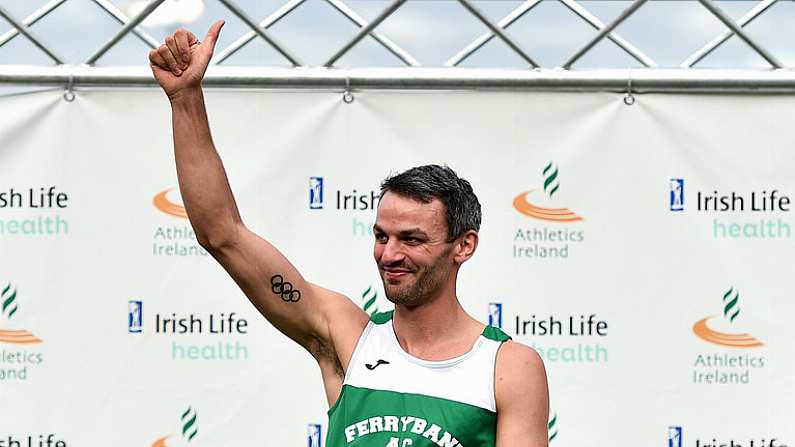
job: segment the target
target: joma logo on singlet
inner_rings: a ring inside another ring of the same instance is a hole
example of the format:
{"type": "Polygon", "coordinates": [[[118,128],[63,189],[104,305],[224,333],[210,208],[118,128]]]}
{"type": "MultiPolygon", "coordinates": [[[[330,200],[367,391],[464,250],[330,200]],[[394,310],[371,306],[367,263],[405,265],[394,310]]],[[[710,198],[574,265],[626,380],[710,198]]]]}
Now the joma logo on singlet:
{"type": "MultiPolygon", "coordinates": [[[[436,424],[430,424],[425,419],[411,416],[378,416],[366,419],[345,428],[346,442],[350,443],[357,439],[370,434],[382,432],[407,433],[413,433],[429,439],[441,447],[463,447],[456,438],[436,424]]],[[[407,447],[412,446],[414,440],[407,438],[392,437],[384,447],[407,447]]]]}
{"type": "Polygon", "coordinates": [[[382,359],[378,359],[376,363],[374,365],[369,363],[365,365],[368,370],[373,370],[379,366],[382,365],[386,365],[390,364],[390,362],[382,359]]]}

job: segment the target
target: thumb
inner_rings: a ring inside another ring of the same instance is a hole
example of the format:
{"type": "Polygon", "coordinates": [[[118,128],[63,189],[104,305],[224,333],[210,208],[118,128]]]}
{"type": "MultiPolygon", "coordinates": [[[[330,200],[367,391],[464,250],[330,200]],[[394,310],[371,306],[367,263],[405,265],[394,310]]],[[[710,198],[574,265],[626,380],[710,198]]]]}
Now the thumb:
{"type": "Polygon", "coordinates": [[[210,51],[213,52],[221,29],[224,26],[225,22],[224,20],[219,20],[210,27],[203,43],[206,44],[210,51]]]}

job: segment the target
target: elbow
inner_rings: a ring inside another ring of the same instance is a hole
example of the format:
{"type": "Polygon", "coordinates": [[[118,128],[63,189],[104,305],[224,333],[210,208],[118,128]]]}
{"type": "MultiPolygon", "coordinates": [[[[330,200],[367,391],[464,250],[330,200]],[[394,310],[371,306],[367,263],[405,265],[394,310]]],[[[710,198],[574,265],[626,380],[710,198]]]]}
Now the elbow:
{"type": "Polygon", "coordinates": [[[218,243],[217,241],[213,240],[212,240],[205,234],[198,234],[197,232],[196,237],[198,243],[201,247],[209,252],[213,251],[212,250],[212,244],[214,243],[218,243]]]}
{"type": "Polygon", "coordinates": [[[219,253],[235,245],[239,233],[239,229],[235,227],[230,229],[215,229],[211,231],[200,232],[196,232],[197,241],[199,245],[210,253],[219,253]]]}

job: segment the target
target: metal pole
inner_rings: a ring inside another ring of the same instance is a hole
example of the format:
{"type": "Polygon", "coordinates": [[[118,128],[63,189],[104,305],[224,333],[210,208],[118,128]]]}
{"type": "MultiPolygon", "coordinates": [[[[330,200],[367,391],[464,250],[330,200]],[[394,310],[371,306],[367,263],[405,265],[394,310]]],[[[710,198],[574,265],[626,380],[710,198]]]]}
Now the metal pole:
{"type": "Polygon", "coordinates": [[[232,12],[243,21],[255,32],[275,49],[290,62],[294,67],[299,67],[304,65],[292,54],[264,30],[249,16],[239,7],[230,0],[218,0],[223,4],[232,12]]]}
{"type": "MultiPolygon", "coordinates": [[[[485,32],[447,61],[444,65],[450,67],[458,65],[494,38],[495,34],[491,32],[485,32]]],[[[506,29],[516,21],[543,1],[541,0],[527,0],[497,23],[500,28],[506,29]]]]}
{"type": "MultiPolygon", "coordinates": [[[[702,60],[735,34],[729,30],[714,39],[698,50],[687,58],[680,64],[680,68],[690,68],[702,60]]],[[[750,23],[760,15],[765,12],[778,1],[776,0],[764,0],[758,4],[736,23],[741,27],[743,27],[750,23]]]]}
{"type": "Polygon", "coordinates": [[[353,38],[342,47],[324,63],[324,67],[330,67],[366,36],[399,8],[407,0],[395,0],[371,22],[360,30],[353,38]]]}
{"type": "Polygon", "coordinates": [[[699,2],[728,27],[740,38],[744,41],[755,51],[767,61],[773,68],[783,68],[783,64],[752,39],[729,17],[720,9],[713,4],[711,0],[699,0],[699,2]]]}
{"type": "MultiPolygon", "coordinates": [[[[130,18],[112,4],[106,0],[93,0],[93,2],[107,12],[112,17],[117,20],[120,24],[125,25],[130,21],[130,18]]],[[[151,48],[156,48],[160,46],[160,43],[139,27],[132,28],[132,33],[138,37],[151,48]]]]}
{"type": "Polygon", "coordinates": [[[500,28],[495,25],[483,15],[483,13],[467,0],[459,0],[460,3],[470,12],[474,15],[496,35],[502,39],[511,49],[534,68],[540,67],[524,50],[523,50],[500,28]]]}
{"type": "MultiPolygon", "coordinates": [[[[47,15],[67,0],[52,0],[31,14],[22,21],[23,25],[28,27],[34,24],[39,20],[47,15]]],[[[0,36],[0,48],[19,34],[19,31],[15,28],[13,28],[0,36]]]]}
{"type": "MultiPolygon", "coordinates": [[[[607,33],[606,38],[614,43],[639,62],[646,67],[657,67],[657,64],[652,59],[637,48],[614,32],[607,33]]],[[[560,0],[565,6],[581,18],[587,22],[598,31],[601,31],[605,26],[602,22],[581,5],[573,0],[560,0]]]]}
{"type": "MultiPolygon", "coordinates": [[[[418,66],[421,64],[406,51],[383,34],[375,32],[369,34],[384,47],[408,66],[418,66]]],[[[332,6],[345,16],[360,28],[367,26],[367,22],[353,10],[340,0],[325,0],[332,6]]]]}
{"type": "Polygon", "coordinates": [[[85,64],[92,65],[133,29],[136,27],[158,7],[166,0],[152,0],[138,15],[121,28],[118,33],[107,42],[93,55],[86,60],[85,64]]]}
{"type": "Polygon", "coordinates": [[[561,67],[565,69],[568,69],[578,60],[589,51],[606,36],[625,20],[638,10],[638,9],[649,0],[636,0],[623,13],[607,26],[600,31],[597,35],[566,62],[561,67]]]}
{"type": "Polygon", "coordinates": [[[45,45],[38,39],[33,34],[26,26],[18,21],[12,16],[0,5],[0,15],[4,18],[22,34],[26,37],[36,46],[40,49],[57,64],[63,64],[62,60],[57,56],[45,45]]]}
{"type": "MultiPolygon", "coordinates": [[[[562,71],[558,69],[512,69],[428,68],[390,68],[378,69],[306,68],[299,70],[287,68],[228,67],[218,66],[209,69],[202,84],[209,88],[241,88],[291,90],[311,89],[338,93],[348,85],[359,90],[389,90],[402,91],[425,90],[476,91],[570,91],[583,92],[606,91],[624,94],[627,90],[627,69],[562,71]]],[[[632,69],[632,90],[634,94],[659,92],[672,93],[707,93],[748,94],[778,93],[795,94],[795,70],[644,69],[632,69]]],[[[104,68],[65,65],[54,67],[28,66],[0,66],[0,84],[17,84],[64,87],[71,78],[74,86],[111,88],[128,87],[158,87],[148,67],[104,68]]]]}
{"type": "MultiPolygon", "coordinates": [[[[219,65],[226,60],[251,41],[258,35],[255,31],[249,31],[235,41],[227,47],[217,53],[210,62],[211,65],[219,65]]],[[[258,24],[258,27],[265,29],[269,28],[307,0],[291,0],[282,6],[276,11],[258,24]]]]}

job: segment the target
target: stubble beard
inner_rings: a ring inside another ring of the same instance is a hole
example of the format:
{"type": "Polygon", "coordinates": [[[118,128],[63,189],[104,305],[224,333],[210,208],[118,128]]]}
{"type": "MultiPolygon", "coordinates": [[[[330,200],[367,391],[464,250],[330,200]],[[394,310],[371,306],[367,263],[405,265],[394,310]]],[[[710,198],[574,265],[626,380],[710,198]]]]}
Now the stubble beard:
{"type": "Polygon", "coordinates": [[[381,274],[382,280],[387,299],[394,304],[410,307],[414,307],[427,302],[446,281],[449,276],[449,270],[443,265],[444,259],[450,252],[447,250],[427,266],[419,269],[413,268],[411,275],[415,276],[413,283],[397,287],[396,285],[390,285],[386,279],[382,270],[381,274]]]}

